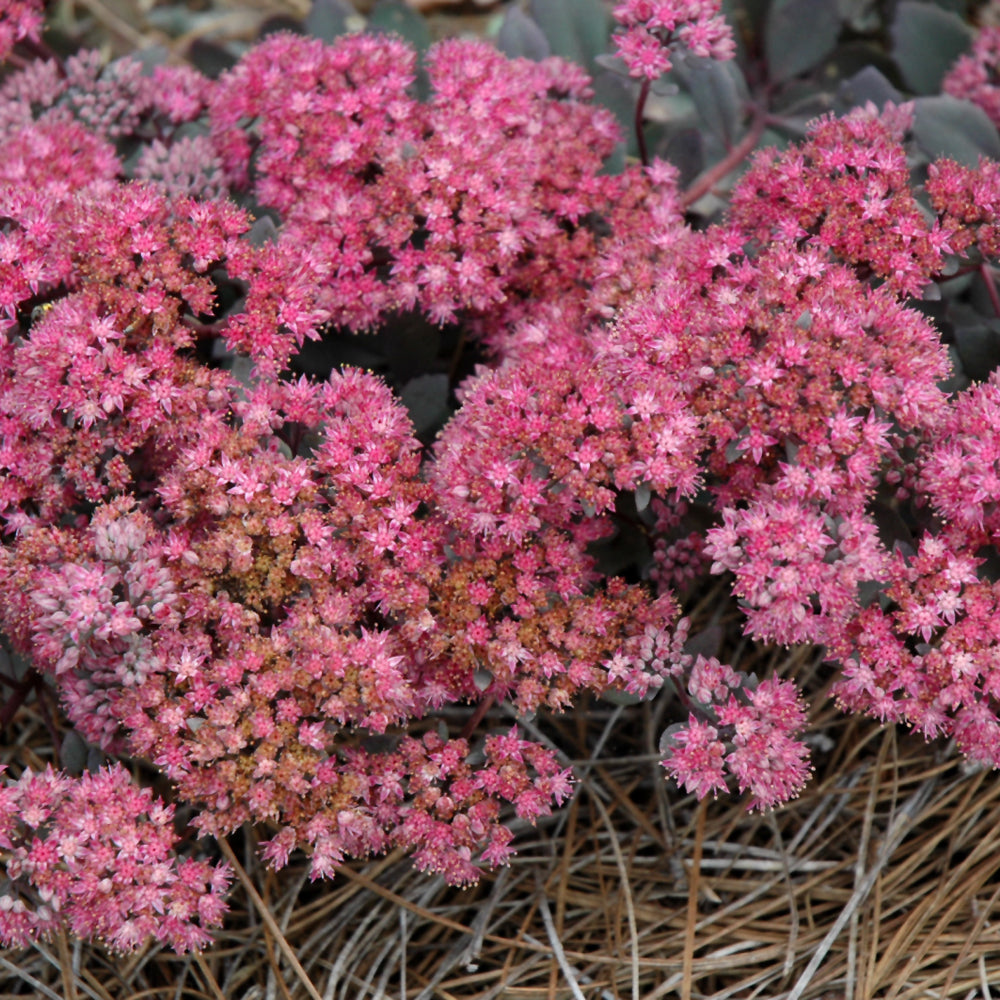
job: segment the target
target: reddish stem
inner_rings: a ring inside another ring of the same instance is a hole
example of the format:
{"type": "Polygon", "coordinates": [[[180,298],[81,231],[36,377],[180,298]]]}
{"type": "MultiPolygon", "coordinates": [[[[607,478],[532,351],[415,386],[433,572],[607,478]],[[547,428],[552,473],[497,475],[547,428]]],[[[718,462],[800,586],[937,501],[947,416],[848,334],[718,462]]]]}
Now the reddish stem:
{"type": "Polygon", "coordinates": [[[473,713],[466,723],[460,735],[461,739],[469,739],[494,703],[494,696],[486,696],[476,707],[473,713]]]}
{"type": "Polygon", "coordinates": [[[31,668],[20,681],[14,683],[12,692],[4,701],[0,709],[0,730],[6,727],[12,720],[17,711],[24,703],[29,693],[38,686],[41,678],[35,669],[31,668]]]}
{"type": "Polygon", "coordinates": [[[648,150],[643,127],[643,120],[644,110],[651,87],[650,79],[643,79],[635,110],[635,129],[640,159],[643,166],[649,166],[648,150]]]}
{"type": "Polygon", "coordinates": [[[725,158],[703,173],[690,185],[682,197],[681,204],[686,208],[693,204],[707,193],[724,177],[729,173],[753,151],[760,139],[766,126],[767,116],[759,109],[755,114],[749,130],[740,142],[731,149],[725,158]]]}
{"type": "Polygon", "coordinates": [[[992,269],[985,261],[979,267],[979,272],[985,284],[989,298],[996,314],[1000,317],[1000,294],[998,292],[992,269]]]}

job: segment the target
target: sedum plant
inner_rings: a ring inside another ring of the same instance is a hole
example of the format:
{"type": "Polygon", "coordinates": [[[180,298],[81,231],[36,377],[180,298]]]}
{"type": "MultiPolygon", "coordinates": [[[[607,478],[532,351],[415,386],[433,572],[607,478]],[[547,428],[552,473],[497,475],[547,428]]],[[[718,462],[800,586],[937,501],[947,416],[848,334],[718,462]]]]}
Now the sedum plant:
{"type": "MultiPolygon", "coordinates": [[[[952,97],[905,102],[888,77],[859,74],[851,85],[882,95],[768,143],[764,127],[798,128],[787,88],[820,73],[841,32],[790,67],[770,21],[760,27],[772,68],[755,97],[740,68],[755,37],[735,37],[710,0],[631,0],[618,6],[610,73],[634,100],[638,158],[612,169],[626,135],[584,69],[563,58],[506,56],[486,42],[443,41],[421,56],[399,37],[270,35],[214,80],[190,68],[52,55],[41,39],[38,5],[10,3],[2,11],[0,302],[0,623],[24,670],[2,678],[6,727],[28,694],[57,707],[62,756],[81,743],[106,767],[14,768],[0,791],[0,942],[19,945],[64,929],[126,951],[152,938],[181,950],[200,947],[224,917],[228,867],[196,859],[172,825],[176,803],[197,835],[222,837],[250,822],[262,833],[261,853],[277,869],[301,849],[320,878],[344,862],[403,847],[419,868],[465,885],[512,855],[512,819],[534,822],[568,799],[573,778],[552,746],[485,722],[491,705],[507,702],[515,714],[572,710],[583,695],[670,699],[674,722],[660,740],[666,773],[696,795],[746,792],[749,808],[771,809],[793,798],[808,780],[807,702],[792,678],[750,676],[693,642],[683,603],[709,575],[725,575],[752,640],[825,647],[840,707],[952,739],[972,761],[1000,765],[996,619],[998,381],[991,346],[1000,307],[993,276],[1000,194],[996,162],[928,156],[943,99],[962,105],[966,144],[998,145],[983,74],[960,62],[946,82],[952,97]],[[704,103],[705,85],[727,94],[698,179],[667,158],[679,133],[647,125],[650,101],[704,103]],[[160,773],[171,805],[137,783],[121,761],[160,773]]],[[[501,35],[508,49],[544,33],[521,13],[501,35]]],[[[909,22],[896,20],[901,85],[911,62],[909,22]]],[[[994,50],[982,42],[968,58],[989,68],[994,50]]]]}

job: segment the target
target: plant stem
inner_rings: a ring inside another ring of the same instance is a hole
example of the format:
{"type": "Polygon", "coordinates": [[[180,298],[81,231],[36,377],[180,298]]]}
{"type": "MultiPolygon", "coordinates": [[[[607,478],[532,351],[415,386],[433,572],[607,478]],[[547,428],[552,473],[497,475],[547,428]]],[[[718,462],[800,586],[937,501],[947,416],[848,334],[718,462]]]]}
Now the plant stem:
{"type": "Polygon", "coordinates": [[[766,115],[758,108],[748,131],[741,141],[732,148],[725,158],[703,173],[691,184],[681,198],[681,204],[685,207],[689,207],[711,190],[713,186],[730,172],[754,150],[766,126],[766,115]]]}
{"type": "Polygon", "coordinates": [[[996,314],[1000,317],[1000,298],[992,270],[988,263],[984,261],[979,268],[979,272],[986,287],[987,293],[996,314]]]}
{"type": "Polygon", "coordinates": [[[634,124],[640,159],[643,166],[649,166],[648,150],[643,127],[643,121],[644,109],[650,92],[651,84],[650,79],[643,79],[636,105],[634,124]]]}

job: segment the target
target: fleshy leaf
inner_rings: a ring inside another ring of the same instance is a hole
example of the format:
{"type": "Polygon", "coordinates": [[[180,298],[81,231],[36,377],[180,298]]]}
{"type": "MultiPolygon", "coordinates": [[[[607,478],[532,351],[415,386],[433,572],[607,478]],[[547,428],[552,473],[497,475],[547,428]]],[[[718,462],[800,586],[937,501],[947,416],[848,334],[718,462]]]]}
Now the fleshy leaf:
{"type": "Polygon", "coordinates": [[[969,102],[943,95],[918,98],[915,102],[914,135],[921,149],[932,159],[943,156],[970,167],[976,167],[981,156],[1000,158],[1000,134],[983,110],[969,102]]]}
{"type": "Polygon", "coordinates": [[[907,85],[918,94],[928,95],[939,93],[944,75],[955,61],[969,46],[972,36],[971,31],[957,15],[944,10],[932,3],[904,0],[899,5],[891,30],[895,60],[907,85]]]}
{"type": "Polygon", "coordinates": [[[841,30],[841,22],[837,4],[818,0],[775,0],[769,13],[765,27],[764,47],[772,80],[786,81],[819,65],[835,48],[841,30]]]}
{"type": "Polygon", "coordinates": [[[74,775],[80,775],[87,766],[88,756],[88,745],[75,729],[68,731],[63,739],[60,749],[60,759],[63,769],[68,773],[74,775]]]}
{"type": "Polygon", "coordinates": [[[396,34],[412,44],[421,53],[431,45],[432,38],[425,19],[413,9],[398,0],[378,0],[368,17],[367,29],[374,33],[389,33],[396,34]]]}
{"type": "Polygon", "coordinates": [[[510,58],[525,57],[539,62],[551,54],[551,47],[545,34],[536,22],[517,7],[513,5],[506,10],[497,38],[497,47],[510,58]]]}
{"type": "Polygon", "coordinates": [[[529,8],[531,15],[545,35],[554,54],[575,61],[592,72],[597,55],[607,51],[610,29],[609,18],[604,6],[599,0],[531,0],[529,8]]]}
{"type": "Polygon", "coordinates": [[[400,391],[401,400],[406,407],[417,434],[422,434],[442,425],[449,415],[448,397],[449,387],[448,377],[444,374],[424,374],[410,380],[400,391]]]}
{"type": "Polygon", "coordinates": [[[838,88],[836,97],[839,111],[844,112],[854,107],[862,106],[869,102],[880,108],[887,103],[901,104],[903,98],[900,93],[885,76],[875,66],[867,66],[850,78],[843,80],[838,88]]]}
{"type": "Polygon", "coordinates": [[[728,148],[737,141],[749,96],[747,85],[742,73],[734,60],[721,61],[710,59],[689,58],[678,64],[678,71],[686,78],[684,82],[693,100],[700,118],[711,132],[728,148]]]}
{"type": "Polygon", "coordinates": [[[304,27],[310,36],[326,42],[332,42],[338,37],[360,27],[362,22],[354,8],[345,0],[313,0],[310,10],[304,21],[304,27]]]}

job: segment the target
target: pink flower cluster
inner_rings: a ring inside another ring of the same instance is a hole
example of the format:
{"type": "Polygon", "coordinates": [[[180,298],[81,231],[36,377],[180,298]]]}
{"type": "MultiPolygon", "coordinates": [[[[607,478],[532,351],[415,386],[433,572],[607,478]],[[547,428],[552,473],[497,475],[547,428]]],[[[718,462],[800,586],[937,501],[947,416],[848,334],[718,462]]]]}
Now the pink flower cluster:
{"type": "Polygon", "coordinates": [[[1000,385],[995,378],[959,396],[936,436],[922,450],[916,489],[941,518],[942,526],[921,536],[916,552],[894,551],[880,577],[885,597],[859,610],[836,638],[833,651],[843,664],[843,676],[835,692],[844,708],[867,711],[886,721],[905,721],[929,738],[945,735],[954,738],[967,757],[994,767],[1000,763],[1000,724],[995,706],[1000,695],[1000,632],[997,627],[998,585],[979,569],[1000,534],[996,513],[1000,492],[997,461],[1000,453],[995,421],[1000,403],[1000,385]]]}
{"type": "MultiPolygon", "coordinates": [[[[970,759],[1000,765],[994,583],[979,572],[986,546],[996,545],[995,380],[950,400],[936,387],[949,368],[934,330],[898,296],[932,278],[947,253],[995,255],[994,212],[998,190],[995,166],[985,162],[975,171],[944,160],[932,165],[926,188],[938,217],[927,223],[916,211],[902,172],[894,182],[881,176],[891,163],[903,166],[901,147],[874,118],[819,122],[804,145],[751,170],[733,195],[734,218],[769,247],[756,256],[753,266],[764,274],[781,238],[794,240],[798,254],[779,265],[786,282],[798,273],[800,304],[825,302],[834,308],[791,305],[787,286],[768,309],[767,336],[752,353],[752,376],[741,376],[736,345],[727,351],[733,376],[728,395],[740,411],[759,395],[774,402],[793,385],[796,366],[806,365],[805,397],[781,407],[794,421],[783,429],[781,412],[770,413],[756,432],[724,433],[727,461],[752,459],[755,471],[747,490],[734,490],[739,477],[726,471],[720,490],[722,524],[708,531],[706,551],[714,560],[713,570],[734,573],[734,593],[744,601],[748,633],[768,641],[822,643],[844,674],[834,690],[842,707],[913,726],[927,736],[951,735],[970,759]],[[873,502],[886,510],[914,503],[912,531],[892,540],[876,519],[873,502]],[[872,192],[897,203],[890,225],[865,236],[872,192]],[[778,298],[784,298],[807,341],[783,333],[778,298]],[[862,162],[847,137],[864,135],[878,152],[876,161],[862,162]],[[767,360],[770,339],[800,340],[792,355],[767,360]],[[887,279],[874,291],[858,278],[858,271],[887,279]],[[811,250],[822,254],[823,266],[808,265],[811,250]],[[842,158],[851,150],[852,166],[844,171],[842,158]],[[928,506],[940,520],[926,518],[928,506]]],[[[692,745],[707,748],[700,788],[718,787],[718,752],[701,723],[692,745]]],[[[725,427],[721,399],[708,413],[709,426],[725,427]]],[[[892,112],[889,127],[906,127],[892,112]]]]}
{"type": "Polygon", "coordinates": [[[995,258],[1000,252],[1000,163],[983,159],[975,170],[946,159],[941,159],[931,164],[925,187],[933,207],[949,227],[948,245],[954,252],[969,256],[969,248],[974,247],[981,259],[995,258]]]}
{"type": "Polygon", "coordinates": [[[291,849],[305,842],[310,847],[313,877],[331,876],[346,856],[362,857],[398,846],[410,851],[418,869],[442,875],[450,884],[463,885],[478,882],[481,864],[495,866],[509,863],[513,834],[500,820],[502,803],[514,803],[516,816],[532,823],[569,797],[572,778],[544,748],[519,738],[516,728],[505,734],[487,736],[483,749],[483,763],[474,769],[468,761],[469,747],[464,739],[446,741],[430,732],[421,739],[405,737],[394,754],[373,754],[360,748],[349,752],[340,768],[331,759],[321,770],[324,780],[340,774],[344,807],[310,814],[301,834],[287,826],[262,846],[263,856],[277,868],[285,864],[291,849]],[[343,794],[351,789],[357,804],[343,794]]]}
{"type": "Polygon", "coordinates": [[[292,847],[310,847],[315,875],[327,874],[346,856],[365,856],[400,844],[413,848],[417,862],[462,883],[473,879],[475,850],[488,859],[502,856],[501,802],[532,819],[566,794],[568,777],[547,749],[500,741],[479,774],[469,770],[467,743],[408,740],[391,752],[373,752],[356,743],[352,732],[385,733],[445,703],[478,694],[470,668],[455,650],[462,638],[444,630],[439,591],[458,602],[454,584],[443,583],[443,525],[413,517],[429,494],[419,479],[419,454],[403,410],[380,381],[352,370],[315,386],[304,381],[260,386],[240,401],[223,392],[205,401],[197,434],[170,442],[170,451],[142,465],[144,476],[158,475],[154,519],[123,494],[99,506],[86,525],[75,530],[40,525],[27,536],[44,548],[23,547],[14,573],[29,584],[34,657],[58,680],[70,717],[88,738],[114,751],[124,730],[129,750],[150,760],[172,779],[185,800],[202,806],[195,825],[205,833],[228,832],[247,820],[277,825],[270,859],[280,862],[292,847]],[[294,424],[311,432],[310,458],[291,455],[270,424],[294,424]],[[213,404],[228,404],[241,418],[236,428],[221,420],[213,404]],[[435,833],[418,836],[424,812],[435,833]],[[497,784],[484,773],[492,769],[507,776],[497,784]]]}
{"type": "Polygon", "coordinates": [[[720,0],[626,0],[614,8],[614,17],[624,29],[613,36],[617,53],[624,62],[631,76],[649,81],[655,80],[672,68],[671,52],[680,44],[695,56],[724,60],[732,58],[735,53],[735,44],[731,29],[720,13],[720,0]]]}
{"type": "Polygon", "coordinates": [[[704,545],[704,535],[696,530],[682,530],[690,505],[683,501],[668,504],[658,498],[652,498],[650,506],[655,518],[652,528],[653,538],[653,564],[649,570],[649,578],[658,588],[660,592],[684,591],[704,575],[708,567],[704,545]]]}
{"type": "MultiPolygon", "coordinates": [[[[528,65],[499,93],[505,63],[482,45],[443,47],[434,78],[442,97],[428,108],[413,101],[389,70],[411,58],[396,42],[350,39],[337,50],[281,37],[272,52],[305,72],[312,52],[342,107],[312,109],[317,137],[263,165],[260,197],[274,197],[285,213],[278,245],[255,248],[243,239],[248,220],[228,202],[197,202],[169,188],[119,184],[113,149],[99,136],[89,159],[54,145],[60,89],[34,103],[26,73],[10,84],[11,137],[79,172],[70,185],[31,189],[28,168],[11,169],[5,207],[18,248],[0,381],[4,470],[0,500],[11,543],[4,547],[4,629],[57,684],[70,719],[87,738],[112,753],[125,748],[157,765],[200,811],[195,824],[205,832],[225,832],[250,819],[275,829],[267,856],[280,864],[294,847],[308,848],[316,875],[329,873],[344,858],[406,846],[421,866],[461,883],[475,879],[476,863],[500,864],[510,852],[501,806],[532,821],[568,794],[568,774],[547,750],[511,737],[487,737],[484,762],[473,768],[466,741],[398,738],[373,751],[363,737],[390,733],[453,701],[512,696],[522,709],[568,706],[577,690],[607,686],[606,658],[638,659],[647,630],[669,651],[676,607],[668,598],[644,611],[642,588],[600,582],[584,547],[604,530],[582,507],[576,524],[530,532],[532,547],[465,534],[464,512],[438,507],[405,413],[380,381],[358,372],[335,373],[326,384],[273,378],[295,345],[334,315],[316,296],[342,292],[356,304],[367,289],[395,295],[408,284],[369,251],[388,249],[432,273],[446,243],[452,268],[471,258],[471,241],[516,228],[527,242],[490,267],[504,286],[466,309],[513,300],[512,310],[528,308],[527,289],[549,279],[575,289],[575,310],[607,308],[633,266],[648,282],[653,252],[617,246],[602,285],[595,234],[578,220],[598,208],[636,233],[644,220],[643,191],[668,190],[654,214],[664,228],[680,224],[667,170],[612,206],[625,182],[596,175],[615,133],[607,116],[584,103],[586,80],[560,64],[528,65]],[[336,237],[294,177],[310,178],[333,130],[357,117],[367,58],[370,94],[381,93],[401,121],[414,117],[383,152],[360,149],[353,131],[344,138],[345,167],[329,178],[329,197],[349,197],[366,261],[317,281],[297,312],[294,280],[309,252],[301,241],[336,237]],[[245,310],[218,323],[212,273],[223,266],[250,286],[245,310]],[[201,359],[215,336],[248,353],[257,370],[243,384],[201,359]],[[545,129],[557,144],[594,134],[589,160],[536,149],[545,129]],[[524,148],[497,194],[476,186],[500,170],[520,129],[524,148]],[[592,305],[575,287],[589,273],[599,290],[592,305]],[[382,184],[369,221],[359,211],[372,186],[382,184]],[[60,293],[25,321],[23,302],[60,293]],[[570,270],[553,279],[545,262],[563,259],[570,270]],[[370,156],[384,161],[358,186],[370,156]],[[378,228],[396,215],[398,240],[378,228]],[[24,274],[28,248],[36,252],[35,271],[24,274]],[[476,141],[482,169],[467,168],[476,141]]],[[[120,115],[96,97],[71,109],[105,136],[121,136],[120,115]]],[[[275,116],[275,142],[304,107],[283,98],[259,116],[268,143],[267,113],[275,116]]],[[[91,134],[60,110],[58,120],[77,145],[91,134]]],[[[323,89],[311,79],[294,91],[306,95],[323,89]]],[[[411,303],[383,301],[373,314],[411,303]]],[[[240,71],[221,85],[237,92],[240,71]]]]}
{"type": "Polygon", "coordinates": [[[996,125],[1000,126],[1000,40],[1000,26],[987,26],[978,32],[970,52],[960,57],[949,71],[942,83],[942,91],[957,98],[968,100],[980,107],[996,125]]]}
{"type": "Polygon", "coordinates": [[[0,0],[0,59],[5,59],[18,42],[28,38],[36,42],[40,37],[43,20],[43,0],[0,0]]]}
{"type": "MultiPolygon", "coordinates": [[[[249,821],[269,830],[263,854],[276,867],[303,849],[320,877],[345,861],[403,847],[420,867],[463,885],[511,854],[510,814],[532,822],[566,799],[572,778],[553,752],[512,731],[450,737],[435,726],[440,711],[465,704],[476,719],[499,699],[524,712],[570,709],[582,692],[674,693],[686,718],[663,745],[666,771],[699,797],[732,785],[763,809],[795,796],[809,775],[804,706],[792,681],[751,678],[716,659],[693,656],[674,588],[725,573],[754,639],[824,645],[843,673],[836,693],[844,707],[954,738],[971,758],[1000,765],[997,598],[981,552],[1000,541],[1000,380],[950,398],[938,385],[951,371],[940,335],[911,301],[957,257],[971,266],[998,254],[998,168],[933,164],[922,210],[906,164],[907,108],[818,119],[800,144],[756,157],[721,222],[697,232],[683,222],[674,169],[658,161],[613,177],[601,171],[619,136],[610,114],[593,106],[588,78],[561,60],[509,61],[482,43],[444,41],[428,54],[429,101],[414,98],[415,54],[397,40],[357,35],[332,44],[281,34],[268,38],[215,84],[181,69],[143,78],[133,62],[34,63],[6,78],[0,93],[0,293],[5,319],[0,355],[0,625],[59,694],[68,723],[107,753],[128,752],[161,770],[204,834],[224,834],[249,821]],[[407,311],[459,326],[489,360],[454,389],[458,407],[432,447],[424,450],[401,402],[380,378],[347,366],[313,379],[288,373],[305,340],[376,327],[407,311]],[[225,195],[240,188],[274,217],[270,242],[225,195]],[[626,531],[646,554],[645,564],[609,569],[602,557],[626,531]],[[193,139],[176,126],[197,119],[209,127],[193,139]],[[131,182],[120,155],[138,142],[131,182]]],[[[72,910],[71,928],[126,949],[150,936],[189,949],[218,918],[225,871],[172,860],[168,812],[114,770],[75,781],[48,771],[0,789],[11,810],[0,859],[20,894],[0,904],[8,941],[23,942],[72,910]],[[143,822],[135,831],[107,802],[112,789],[143,822]],[[88,817],[85,849],[73,816],[88,817]]],[[[675,43],[714,58],[731,53],[716,4],[633,0],[618,7],[626,62],[647,80],[660,74],[675,43]]]]}
{"type": "Polygon", "coordinates": [[[174,808],[155,798],[150,790],[137,787],[126,769],[116,765],[72,779],[49,769],[36,773],[25,771],[17,781],[0,784],[0,860],[8,882],[0,899],[0,943],[7,947],[24,945],[66,929],[79,937],[103,941],[113,950],[130,951],[151,937],[181,952],[197,949],[211,941],[209,930],[219,926],[227,909],[225,897],[231,877],[227,867],[175,856],[178,837],[173,827],[174,808]]]}
{"type": "Polygon", "coordinates": [[[804,143],[781,152],[771,148],[758,153],[750,170],[733,193],[730,217],[763,246],[773,239],[791,241],[835,255],[840,260],[884,280],[897,294],[919,296],[931,276],[942,272],[945,254],[951,250],[949,227],[939,222],[928,226],[911,186],[903,139],[912,122],[912,108],[888,106],[881,116],[861,108],[840,119],[829,116],[812,123],[804,143]]]}
{"type": "Polygon", "coordinates": [[[795,684],[773,677],[758,684],[715,659],[698,656],[689,674],[688,689],[699,705],[699,713],[689,715],[688,723],[666,733],[660,749],[668,753],[663,763],[671,777],[700,798],[726,790],[726,771],[735,777],[740,792],[751,792],[750,808],[769,809],[798,795],[811,772],[806,748],[797,737],[806,726],[807,715],[795,684]]]}
{"type": "MultiPolygon", "coordinates": [[[[721,522],[704,536],[713,571],[734,573],[734,593],[744,604],[748,633],[766,641],[822,643],[853,657],[846,635],[862,609],[860,593],[888,575],[892,561],[869,504],[885,483],[898,490],[920,436],[936,432],[948,409],[937,383],[949,374],[948,359],[935,329],[901,297],[909,286],[922,286],[942,266],[946,232],[962,248],[975,220],[964,220],[936,193],[942,216],[927,223],[912,196],[899,139],[906,113],[890,110],[883,119],[859,114],[843,122],[819,121],[802,147],[751,171],[734,193],[731,219],[703,234],[673,233],[671,261],[659,261],[654,288],[620,310],[613,326],[592,326],[583,336],[554,317],[536,346],[498,370],[483,371],[463,387],[462,407],[437,443],[433,484],[447,510],[497,545],[507,538],[522,546],[533,532],[603,523],[613,531],[613,510],[622,491],[651,493],[659,505],[658,528],[673,530],[681,518],[663,517],[662,508],[707,486],[721,522]],[[885,243],[899,242],[893,256],[882,258],[873,232],[866,237],[865,205],[873,191],[892,196],[899,233],[884,225],[885,243]],[[874,272],[897,278],[875,288],[865,278],[874,272]],[[840,217],[847,192],[841,179],[860,185],[840,217]],[[757,201],[766,178],[774,197],[757,201]],[[854,153],[863,139],[875,153],[854,153]]],[[[788,778],[775,778],[774,794],[756,788],[753,801],[763,805],[802,783],[806,765],[791,713],[768,732],[772,745],[787,739],[788,778]]],[[[691,789],[721,788],[724,761],[714,734],[700,775],[692,758],[676,765],[691,789]]],[[[605,659],[609,678],[633,690],[648,691],[651,657],[605,659]]],[[[686,668],[683,655],[674,654],[652,686],[686,668]]],[[[704,719],[690,738],[701,748],[709,722],[704,719]]],[[[738,771],[739,786],[747,789],[751,768],[738,771]]],[[[956,195],[942,168],[940,189],[956,195]]]]}
{"type": "Polygon", "coordinates": [[[619,137],[613,115],[590,104],[590,81],[580,69],[555,57],[541,63],[506,59],[486,44],[452,41],[434,46],[424,64],[433,93],[426,104],[413,98],[414,52],[401,42],[365,36],[346,38],[333,47],[294,35],[274,35],[253,50],[218,85],[211,103],[212,136],[230,183],[251,186],[258,201],[280,212],[283,222],[277,243],[260,260],[261,275],[250,285],[251,304],[262,287],[281,287],[280,335],[273,323],[235,324],[228,333],[230,346],[281,363],[301,340],[330,322],[356,330],[374,327],[392,311],[420,310],[439,324],[462,317],[499,346],[507,326],[593,282],[599,237],[593,222],[599,216],[613,233],[645,216],[636,206],[648,184],[634,169],[619,178],[599,172],[619,137]]]}

